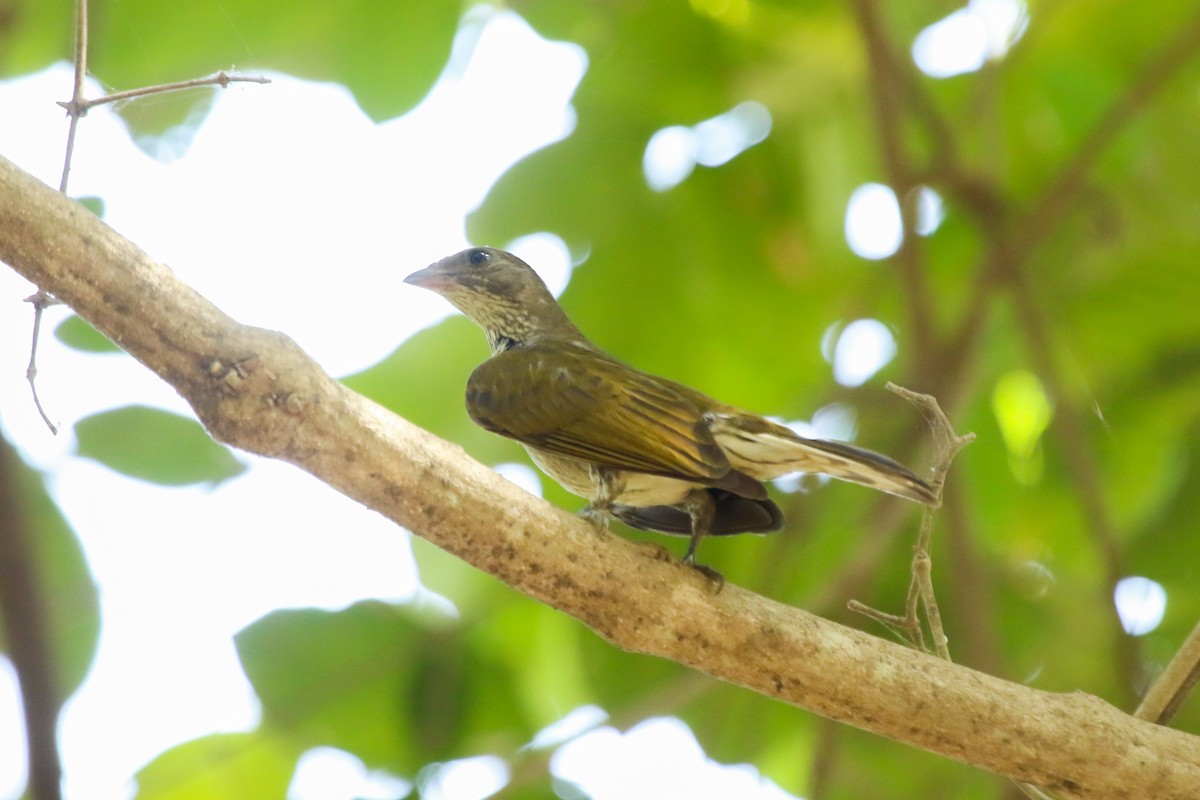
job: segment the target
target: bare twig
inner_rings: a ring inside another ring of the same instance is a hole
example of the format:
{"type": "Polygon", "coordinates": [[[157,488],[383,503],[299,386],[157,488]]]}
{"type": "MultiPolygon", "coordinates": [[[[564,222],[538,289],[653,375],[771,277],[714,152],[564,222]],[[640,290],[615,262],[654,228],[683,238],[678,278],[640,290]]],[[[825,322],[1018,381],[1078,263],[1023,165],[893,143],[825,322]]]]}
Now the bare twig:
{"type": "Polygon", "coordinates": [[[73,118],[85,116],[89,110],[99,105],[205,86],[217,86],[225,89],[230,83],[241,82],[263,84],[268,84],[272,81],[265,76],[247,75],[232,71],[221,70],[208,76],[111,93],[94,99],[78,99],[74,98],[70,101],[64,101],[57,103],[67,110],[73,118]]]}
{"type": "Polygon", "coordinates": [[[36,382],[37,369],[36,364],[36,359],[42,316],[46,308],[59,303],[59,301],[47,292],[40,290],[24,300],[32,304],[34,312],[30,358],[26,372],[26,379],[30,385],[35,406],[45,423],[49,428],[52,434],[57,434],[57,428],[47,415],[39,398],[36,382]]]}
{"type": "MultiPolygon", "coordinates": [[[[891,615],[854,600],[849,603],[850,609],[902,632],[909,641],[922,650],[927,650],[919,614],[920,607],[924,608],[935,651],[943,659],[950,660],[949,650],[932,584],[930,545],[937,506],[925,508],[912,562],[912,577],[906,601],[906,611],[903,616],[891,615]]],[[[912,392],[889,382],[886,388],[920,408],[934,435],[934,462],[930,485],[940,498],[947,474],[953,461],[962,448],[974,441],[974,433],[958,436],[933,396],[912,392]]]]}
{"type": "Polygon", "coordinates": [[[72,99],[67,104],[59,103],[66,107],[70,118],[67,143],[59,188],[60,192],[66,194],[78,123],[83,114],[75,111],[84,101],[84,84],[87,72],[88,36],[88,0],[76,0],[74,64],[74,77],[72,99]]]}
{"type": "Polygon", "coordinates": [[[72,97],[69,101],[58,101],[59,105],[67,111],[70,120],[63,168],[59,187],[59,191],[66,193],[73,154],[78,123],[91,109],[99,105],[204,86],[218,86],[225,89],[232,82],[270,83],[270,79],[263,76],[250,76],[231,71],[220,71],[208,76],[175,82],[155,85],[108,94],[98,98],[90,99],[84,96],[84,84],[87,73],[88,55],[88,0],[76,0],[74,64],[74,77],[72,97]]]}
{"type": "MultiPolygon", "coordinates": [[[[249,76],[234,72],[221,71],[205,77],[117,92],[90,100],[84,96],[88,59],[88,0],[76,0],[74,64],[74,78],[71,100],[57,102],[68,112],[69,126],[59,190],[65,194],[67,190],[79,121],[92,108],[99,105],[202,86],[212,85],[224,88],[234,82],[270,83],[270,79],[262,76],[249,76]]],[[[52,423],[41,404],[36,385],[36,358],[42,314],[45,308],[58,302],[50,293],[40,290],[26,301],[34,306],[34,321],[30,359],[26,374],[38,412],[53,434],[57,434],[57,427],[52,423]]]]}

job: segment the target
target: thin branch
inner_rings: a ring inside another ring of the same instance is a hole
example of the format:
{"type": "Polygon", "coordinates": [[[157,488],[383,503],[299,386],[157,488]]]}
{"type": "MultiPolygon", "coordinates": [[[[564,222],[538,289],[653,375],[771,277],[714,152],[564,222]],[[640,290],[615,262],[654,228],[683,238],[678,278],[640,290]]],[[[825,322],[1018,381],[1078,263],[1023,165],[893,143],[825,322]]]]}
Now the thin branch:
{"type": "Polygon", "coordinates": [[[40,290],[34,294],[24,299],[32,305],[34,312],[30,357],[26,372],[26,379],[30,386],[35,406],[44,422],[53,434],[57,435],[58,429],[45,412],[38,393],[36,381],[37,370],[36,363],[37,350],[40,336],[41,319],[46,308],[58,304],[58,300],[44,291],[40,290]]]}
{"type": "Polygon", "coordinates": [[[0,260],[59,298],[180,392],[215,438],[252,452],[294,463],[347,495],[541,602],[570,614],[621,649],[663,657],[814,713],[1076,798],[1194,800],[1200,781],[1200,738],[1136,719],[1089,695],[1040,691],[968,669],[833,623],[730,585],[717,596],[706,579],[674,561],[660,560],[636,543],[606,533],[523,491],[461,451],[361,397],[329,377],[285,335],[236,323],[88,211],[0,158],[0,260]]]}
{"type": "Polygon", "coordinates": [[[235,72],[222,70],[207,76],[174,82],[143,87],[113,93],[92,99],[75,99],[57,103],[70,113],[72,118],[84,116],[93,108],[99,105],[205,86],[217,86],[224,89],[231,83],[240,82],[268,84],[272,81],[265,76],[245,75],[235,72]]]}
{"type": "Polygon", "coordinates": [[[887,178],[900,203],[903,236],[900,248],[895,257],[899,266],[909,314],[908,318],[916,353],[915,363],[923,364],[933,344],[932,324],[936,317],[916,233],[914,193],[916,170],[904,148],[903,121],[904,67],[895,56],[882,22],[876,0],[856,0],[854,6],[859,26],[866,48],[871,74],[868,83],[877,131],[877,137],[887,178]]]}
{"type": "Polygon", "coordinates": [[[1146,693],[1134,716],[1161,724],[1168,724],[1200,681],[1200,623],[1191,632],[1162,673],[1146,693]]]}
{"type": "Polygon", "coordinates": [[[83,114],[76,111],[84,101],[84,85],[87,72],[88,50],[88,0],[76,0],[74,64],[74,77],[72,99],[66,106],[70,117],[68,136],[59,188],[60,192],[66,194],[79,120],[83,114]]]}
{"type": "MultiPolygon", "coordinates": [[[[913,644],[923,651],[927,649],[918,608],[924,608],[935,651],[940,658],[951,660],[931,577],[932,565],[930,550],[936,507],[925,507],[912,562],[912,577],[906,601],[906,611],[903,616],[891,615],[853,600],[848,604],[851,610],[869,617],[886,625],[900,629],[913,644]]],[[[885,388],[920,408],[934,436],[934,460],[930,485],[940,499],[950,466],[960,451],[976,439],[974,433],[958,435],[933,396],[916,393],[889,382],[885,388]]]]}
{"type": "Polygon", "coordinates": [[[1087,177],[1099,159],[1156,94],[1200,52],[1200,14],[1197,14],[1169,41],[1144,64],[1127,90],[1110,105],[1091,128],[1068,161],[1015,229],[1015,252],[1027,254],[1041,244],[1064,220],[1067,212],[1084,189],[1087,177]]]}

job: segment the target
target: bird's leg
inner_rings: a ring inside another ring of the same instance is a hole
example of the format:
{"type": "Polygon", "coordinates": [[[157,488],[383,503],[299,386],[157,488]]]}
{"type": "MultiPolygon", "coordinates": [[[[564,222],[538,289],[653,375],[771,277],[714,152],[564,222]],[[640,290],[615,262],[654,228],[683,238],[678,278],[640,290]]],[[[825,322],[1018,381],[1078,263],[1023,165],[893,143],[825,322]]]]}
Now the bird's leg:
{"type": "Polygon", "coordinates": [[[721,591],[725,582],[722,574],[714,568],[695,562],[695,553],[700,541],[710,532],[716,511],[716,505],[711,494],[705,489],[698,489],[691,492],[683,503],[691,519],[691,538],[682,562],[692,567],[717,583],[717,592],[721,591]]]}
{"type": "Polygon", "coordinates": [[[617,471],[594,465],[589,465],[589,472],[593,486],[593,495],[588,505],[578,513],[580,517],[590,522],[596,527],[602,530],[607,530],[613,504],[624,488],[624,481],[617,471]]]}

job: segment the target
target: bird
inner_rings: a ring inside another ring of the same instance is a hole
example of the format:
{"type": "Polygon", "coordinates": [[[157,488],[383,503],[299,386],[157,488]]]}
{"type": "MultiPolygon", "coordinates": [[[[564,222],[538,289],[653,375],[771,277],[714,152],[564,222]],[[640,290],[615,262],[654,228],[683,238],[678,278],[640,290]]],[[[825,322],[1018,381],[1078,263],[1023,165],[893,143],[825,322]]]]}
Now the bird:
{"type": "Polygon", "coordinates": [[[720,572],[695,560],[698,545],[706,536],[779,531],[785,523],[781,508],[769,497],[764,482],[795,472],[820,473],[932,506],[939,500],[928,483],[891,458],[839,441],[806,438],[765,417],[727,405],[682,384],[638,370],[595,346],[575,325],[536,272],[516,255],[491,247],[471,247],[406,276],[405,283],[440,294],[484,331],[492,354],[469,375],[466,387],[467,415],[480,427],[521,443],[536,465],[565,489],[589,501],[581,515],[604,527],[610,517],[636,528],[690,537],[682,562],[724,585],[720,572]]]}

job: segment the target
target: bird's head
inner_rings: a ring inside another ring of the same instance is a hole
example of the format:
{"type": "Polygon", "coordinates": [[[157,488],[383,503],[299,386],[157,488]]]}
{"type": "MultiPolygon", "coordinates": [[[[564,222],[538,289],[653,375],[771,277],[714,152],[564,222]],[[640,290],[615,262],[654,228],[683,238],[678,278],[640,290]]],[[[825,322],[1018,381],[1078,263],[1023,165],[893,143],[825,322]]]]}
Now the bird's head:
{"type": "Polygon", "coordinates": [[[536,336],[581,336],[541,279],[526,263],[510,253],[490,247],[475,247],[456,253],[406,277],[404,282],[439,293],[483,329],[494,353],[525,342],[536,336]]]}

